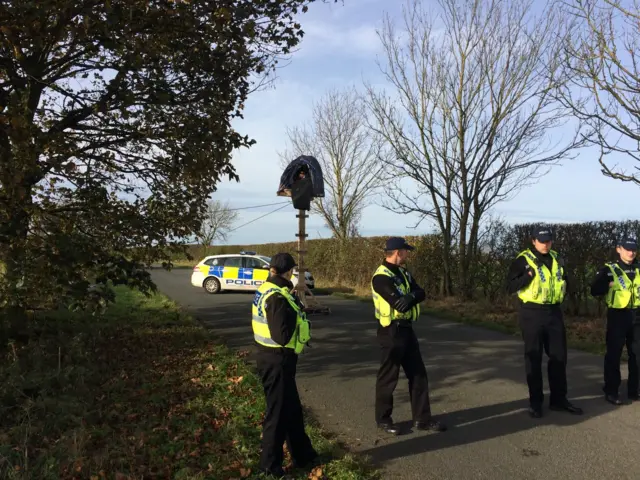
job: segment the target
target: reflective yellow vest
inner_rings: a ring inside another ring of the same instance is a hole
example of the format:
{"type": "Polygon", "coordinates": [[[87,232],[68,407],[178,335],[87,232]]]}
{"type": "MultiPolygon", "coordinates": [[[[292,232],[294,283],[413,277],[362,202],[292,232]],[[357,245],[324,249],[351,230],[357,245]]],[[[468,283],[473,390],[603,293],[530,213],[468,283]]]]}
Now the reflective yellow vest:
{"type": "MultiPolygon", "coordinates": [[[[375,316],[383,327],[389,326],[393,320],[407,320],[416,321],[420,314],[420,307],[418,303],[409,311],[402,313],[392,308],[390,304],[379,295],[375,291],[373,287],[373,277],[371,283],[372,295],[375,311],[375,316]]],[[[383,265],[380,265],[374,273],[374,277],[377,275],[385,275],[392,278],[400,295],[404,295],[410,293],[410,275],[401,268],[401,277],[397,276],[393,272],[383,265]]]]}
{"type": "Polygon", "coordinates": [[[636,267],[635,276],[632,283],[627,274],[616,263],[609,263],[605,265],[611,270],[613,277],[613,285],[610,287],[606,297],[606,302],[608,307],[617,309],[636,308],[640,308],[640,271],[636,267]]]}
{"type": "Polygon", "coordinates": [[[283,288],[279,287],[273,283],[267,281],[260,286],[255,295],[252,307],[252,327],[255,341],[261,345],[274,348],[292,348],[299,355],[311,338],[310,329],[310,324],[307,319],[305,314],[297,304],[287,288],[283,288]],[[267,320],[265,309],[265,301],[274,294],[278,294],[282,295],[296,312],[297,317],[295,330],[290,341],[283,347],[272,339],[267,320]]]}
{"type": "Polygon", "coordinates": [[[564,299],[566,291],[566,282],[564,279],[564,268],[560,266],[557,259],[558,255],[556,251],[549,251],[553,259],[551,271],[537,259],[529,248],[519,254],[518,257],[524,256],[527,262],[536,272],[528,286],[518,291],[518,296],[524,303],[547,304],[560,304],[564,299]]]}

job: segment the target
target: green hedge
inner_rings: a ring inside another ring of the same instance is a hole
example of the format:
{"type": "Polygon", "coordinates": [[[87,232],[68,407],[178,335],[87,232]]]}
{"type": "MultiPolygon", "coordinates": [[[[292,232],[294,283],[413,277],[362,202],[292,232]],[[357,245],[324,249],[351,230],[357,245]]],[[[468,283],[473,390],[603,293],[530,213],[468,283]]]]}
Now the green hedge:
{"type": "MultiPolygon", "coordinates": [[[[308,240],[306,247],[305,266],[317,277],[327,283],[358,286],[367,286],[372,274],[383,258],[382,252],[386,237],[355,237],[346,242],[341,242],[335,239],[308,240]]],[[[412,271],[421,278],[424,286],[434,292],[438,291],[440,279],[437,275],[428,275],[428,272],[438,272],[440,261],[440,242],[437,236],[422,236],[418,237],[407,237],[408,241],[413,242],[417,247],[417,252],[412,261],[412,271]]],[[[254,251],[260,254],[269,256],[284,251],[294,254],[297,250],[297,242],[293,242],[252,245],[221,246],[208,249],[207,255],[237,253],[242,250],[254,251]]],[[[204,256],[203,247],[191,246],[190,253],[196,260],[204,256]]]]}
{"type": "MultiPolygon", "coordinates": [[[[565,257],[571,285],[565,308],[572,315],[599,316],[604,312],[602,302],[594,300],[589,293],[590,284],[596,271],[605,262],[616,258],[615,247],[616,241],[621,235],[631,234],[640,235],[640,221],[627,221],[623,222],[593,222],[577,224],[552,224],[556,237],[554,248],[565,257]]],[[[309,240],[307,244],[306,267],[325,284],[368,288],[372,273],[383,258],[382,250],[386,237],[357,237],[344,242],[334,239],[309,240]]],[[[534,226],[528,224],[510,225],[503,222],[494,222],[486,226],[481,245],[481,252],[473,263],[472,275],[476,299],[498,304],[508,304],[514,300],[504,293],[505,275],[510,263],[520,250],[530,246],[529,233],[534,226]]],[[[443,281],[442,254],[442,242],[438,234],[406,238],[417,247],[408,266],[432,299],[441,295],[443,281]]],[[[294,242],[253,245],[242,245],[211,247],[206,254],[236,253],[242,250],[252,250],[264,255],[272,255],[282,250],[295,254],[298,245],[294,242]]],[[[189,254],[199,260],[204,254],[202,247],[192,246],[189,254]]]]}

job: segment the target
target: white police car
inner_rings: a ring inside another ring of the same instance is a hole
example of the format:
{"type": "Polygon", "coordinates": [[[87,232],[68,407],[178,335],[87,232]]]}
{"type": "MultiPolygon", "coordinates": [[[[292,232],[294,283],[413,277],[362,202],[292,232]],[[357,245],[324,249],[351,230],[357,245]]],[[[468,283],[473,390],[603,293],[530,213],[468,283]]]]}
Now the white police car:
{"type": "MultiPolygon", "coordinates": [[[[191,277],[191,284],[196,287],[201,287],[207,292],[213,294],[225,290],[254,291],[268,278],[270,257],[259,255],[254,252],[243,251],[238,254],[228,254],[207,256],[194,267],[191,277]]],[[[307,271],[305,275],[306,285],[312,290],[315,285],[314,277],[307,271]]],[[[293,272],[292,283],[296,286],[298,279],[298,270],[296,266],[293,272]]]]}

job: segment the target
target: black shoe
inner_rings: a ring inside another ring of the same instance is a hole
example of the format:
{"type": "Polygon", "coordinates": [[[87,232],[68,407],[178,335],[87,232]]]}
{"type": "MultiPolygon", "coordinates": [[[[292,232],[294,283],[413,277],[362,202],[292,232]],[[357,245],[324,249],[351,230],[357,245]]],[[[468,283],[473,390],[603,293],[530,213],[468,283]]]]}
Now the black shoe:
{"type": "Polygon", "coordinates": [[[259,473],[260,473],[267,476],[267,478],[274,478],[286,480],[293,480],[294,477],[290,475],[286,474],[286,472],[282,469],[276,469],[272,470],[268,469],[259,469],[259,473]]]}
{"type": "Polygon", "coordinates": [[[550,410],[567,412],[576,415],[581,415],[584,413],[582,409],[573,405],[568,401],[564,401],[566,402],[555,404],[550,404],[549,406],[550,410]]]}
{"type": "Polygon", "coordinates": [[[536,407],[530,406],[528,410],[528,413],[531,418],[540,418],[543,416],[542,407],[536,407]]]}
{"type": "Polygon", "coordinates": [[[378,422],[377,425],[378,428],[381,429],[387,433],[394,435],[398,435],[400,431],[397,425],[396,426],[393,422],[389,421],[390,422],[378,422]]]}
{"type": "Polygon", "coordinates": [[[621,405],[624,403],[619,399],[618,395],[614,395],[609,394],[605,395],[605,400],[610,403],[617,406],[621,405]]]}
{"type": "Polygon", "coordinates": [[[328,463],[332,459],[327,455],[320,455],[316,453],[315,454],[305,457],[301,461],[293,460],[293,465],[297,468],[306,468],[304,469],[316,467],[325,463],[328,463]]]}
{"type": "Polygon", "coordinates": [[[629,393],[627,398],[631,401],[636,401],[640,400],[640,395],[637,393],[629,393]]]}
{"type": "Polygon", "coordinates": [[[414,428],[417,430],[426,431],[443,432],[447,430],[447,426],[440,422],[431,418],[430,420],[426,421],[414,421],[414,428]]]}

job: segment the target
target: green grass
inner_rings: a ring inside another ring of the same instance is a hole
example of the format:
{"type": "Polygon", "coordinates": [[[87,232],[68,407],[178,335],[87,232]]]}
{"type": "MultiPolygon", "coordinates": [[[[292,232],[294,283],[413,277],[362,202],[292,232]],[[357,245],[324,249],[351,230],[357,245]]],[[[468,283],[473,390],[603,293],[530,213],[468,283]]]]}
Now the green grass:
{"type": "MultiPolygon", "coordinates": [[[[119,289],[116,303],[101,317],[56,312],[34,320],[32,339],[25,345],[8,344],[0,361],[0,478],[8,479],[188,479],[262,478],[255,475],[265,398],[258,379],[245,360],[246,352],[234,352],[216,343],[211,333],[161,294],[148,298],[128,289],[119,289]]],[[[322,477],[313,477],[309,471],[291,471],[295,478],[327,478],[339,480],[374,479],[378,474],[326,434],[310,419],[307,428],[316,449],[330,461],[322,467],[322,477]]]]}

